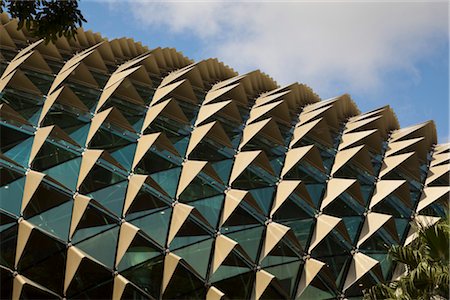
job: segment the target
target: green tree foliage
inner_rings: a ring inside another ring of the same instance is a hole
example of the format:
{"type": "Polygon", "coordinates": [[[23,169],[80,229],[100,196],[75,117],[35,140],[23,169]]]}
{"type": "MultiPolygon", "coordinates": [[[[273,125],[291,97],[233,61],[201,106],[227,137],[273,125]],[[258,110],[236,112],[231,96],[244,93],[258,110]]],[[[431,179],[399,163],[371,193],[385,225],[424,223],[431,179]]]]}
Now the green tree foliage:
{"type": "Polygon", "coordinates": [[[4,11],[8,12],[12,18],[16,18],[19,20],[18,29],[25,27],[30,33],[38,38],[43,38],[47,43],[50,41],[56,41],[57,38],[63,36],[76,39],[76,29],[81,26],[83,22],[87,22],[78,8],[78,0],[67,0],[63,1],[55,0],[37,0],[33,1],[13,0],[0,0],[0,14],[4,11]]]}
{"type": "Polygon", "coordinates": [[[384,284],[380,284],[364,291],[364,299],[423,299],[430,299],[434,300],[443,299],[448,299],[449,295],[449,237],[450,229],[448,217],[430,226],[423,226],[417,225],[418,236],[413,242],[406,246],[393,246],[389,252],[390,257],[395,261],[402,264],[406,267],[406,273],[397,280],[384,284]]]}

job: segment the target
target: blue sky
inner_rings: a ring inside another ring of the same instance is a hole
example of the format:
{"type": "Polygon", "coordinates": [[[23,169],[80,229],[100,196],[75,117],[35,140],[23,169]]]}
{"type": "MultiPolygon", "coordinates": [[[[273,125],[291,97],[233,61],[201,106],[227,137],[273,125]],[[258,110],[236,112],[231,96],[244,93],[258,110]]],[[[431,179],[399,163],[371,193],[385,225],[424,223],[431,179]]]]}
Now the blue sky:
{"type": "Polygon", "coordinates": [[[130,37],[150,47],[172,47],[197,61],[211,57],[216,57],[240,73],[258,69],[274,78],[281,85],[297,82],[308,84],[322,99],[349,93],[362,112],[389,104],[395,111],[402,127],[419,123],[432,119],[436,123],[439,143],[449,142],[449,12],[447,2],[389,2],[349,1],[306,2],[298,1],[277,3],[273,2],[230,2],[208,1],[197,2],[109,1],[98,1],[82,0],[79,6],[88,22],[83,26],[110,38],[130,37]]]}

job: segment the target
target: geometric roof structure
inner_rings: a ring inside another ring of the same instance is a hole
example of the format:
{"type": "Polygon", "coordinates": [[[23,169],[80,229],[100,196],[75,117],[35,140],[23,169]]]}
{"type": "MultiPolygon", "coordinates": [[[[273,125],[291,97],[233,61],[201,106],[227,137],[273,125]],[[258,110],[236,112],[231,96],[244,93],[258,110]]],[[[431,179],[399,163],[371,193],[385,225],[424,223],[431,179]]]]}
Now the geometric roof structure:
{"type": "Polygon", "coordinates": [[[323,101],[307,86],[296,83],[280,88],[272,78],[258,71],[240,75],[214,58],[194,63],[173,49],[150,49],[128,38],[108,40],[90,31],[78,30],[77,40],[60,38],[53,44],[34,39],[25,28],[17,31],[17,21],[2,13],[0,28],[0,113],[1,123],[0,246],[1,298],[222,299],[326,299],[359,297],[365,287],[393,278],[396,266],[387,258],[388,246],[396,244],[408,244],[415,236],[412,220],[432,223],[442,217],[449,198],[450,144],[438,145],[433,121],[402,129],[389,105],[363,114],[347,94],[323,101]]]}

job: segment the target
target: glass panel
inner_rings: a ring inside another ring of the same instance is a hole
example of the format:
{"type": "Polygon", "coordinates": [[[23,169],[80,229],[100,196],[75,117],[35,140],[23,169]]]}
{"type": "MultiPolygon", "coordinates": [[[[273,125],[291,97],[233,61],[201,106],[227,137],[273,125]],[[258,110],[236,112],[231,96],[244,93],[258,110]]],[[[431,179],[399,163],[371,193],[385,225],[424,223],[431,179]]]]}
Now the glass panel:
{"type": "Polygon", "coordinates": [[[106,230],[110,229],[118,224],[119,220],[113,218],[107,214],[93,206],[94,205],[89,204],[83,216],[80,221],[74,234],[72,238],[72,243],[76,243],[82,240],[106,230]]]}
{"type": "Polygon", "coordinates": [[[124,291],[122,295],[122,299],[128,299],[141,300],[145,300],[149,299],[149,296],[143,293],[131,284],[127,284],[124,291]]]}
{"type": "Polygon", "coordinates": [[[269,215],[269,212],[272,206],[272,204],[274,193],[275,188],[273,187],[268,187],[270,188],[254,189],[248,191],[252,194],[252,195],[266,216],[269,215]]]}
{"type": "Polygon", "coordinates": [[[400,200],[397,196],[391,194],[376,205],[372,208],[372,211],[377,212],[388,214],[399,218],[409,218],[412,214],[412,209],[406,206],[404,202],[400,200]]]}
{"type": "Polygon", "coordinates": [[[204,278],[206,278],[208,267],[212,246],[214,239],[209,239],[204,241],[179,249],[173,252],[175,254],[181,257],[196,271],[204,278]]]}
{"type": "Polygon", "coordinates": [[[131,221],[130,222],[136,226],[156,242],[163,247],[165,247],[168,232],[169,224],[171,218],[172,208],[169,208],[131,221]]]}
{"type": "Polygon", "coordinates": [[[266,187],[275,185],[276,181],[276,178],[260,168],[250,165],[232,184],[232,188],[243,189],[253,189],[266,187]]]}
{"type": "Polygon", "coordinates": [[[70,132],[70,137],[80,145],[85,145],[86,139],[87,139],[87,135],[89,131],[90,125],[90,123],[81,126],[71,133],[70,132]]]}
{"type": "Polygon", "coordinates": [[[231,172],[231,169],[233,165],[233,160],[231,159],[227,159],[229,160],[217,161],[219,162],[214,162],[211,164],[214,169],[223,182],[227,183],[231,172]]]}
{"type": "Polygon", "coordinates": [[[133,201],[126,214],[126,219],[131,220],[139,217],[145,215],[147,215],[168,205],[167,200],[165,201],[159,197],[152,194],[153,191],[149,191],[149,190],[145,188],[141,188],[137,195],[133,201]]]}
{"type": "MultiPolygon", "coordinates": [[[[85,290],[80,290],[81,294],[74,295],[73,298],[76,299],[112,299],[113,293],[113,279],[112,279],[107,280],[107,281],[85,290]]],[[[99,281],[97,280],[95,281],[92,282],[98,283],[99,281]]]]}
{"type": "Polygon", "coordinates": [[[303,249],[305,249],[308,244],[313,231],[315,222],[315,218],[307,218],[309,219],[299,220],[295,220],[287,222],[283,222],[283,224],[290,227],[294,233],[297,238],[303,249]]]}
{"type": "Polygon", "coordinates": [[[389,280],[390,274],[392,270],[393,262],[389,255],[386,253],[375,254],[369,253],[364,253],[371,257],[379,261],[383,276],[384,280],[389,280]]]}
{"type": "Polygon", "coordinates": [[[74,159],[53,167],[44,171],[43,172],[59,182],[66,187],[73,191],[75,191],[77,183],[80,165],[81,163],[81,157],[74,159]]]}
{"type": "Polygon", "coordinates": [[[111,280],[112,271],[107,269],[95,262],[90,260],[84,259],[81,263],[76,273],[67,290],[66,294],[67,298],[73,298],[77,295],[83,292],[88,290],[92,287],[96,286],[99,282],[103,282],[111,280]]]}
{"type": "Polygon", "coordinates": [[[58,253],[62,251],[66,251],[66,245],[57,240],[56,240],[51,237],[46,235],[38,230],[33,230],[28,240],[24,249],[18,265],[18,269],[19,273],[29,268],[33,268],[36,264],[42,261],[56,253],[58,253]]]}
{"type": "Polygon", "coordinates": [[[354,216],[356,217],[344,217],[342,218],[345,225],[347,229],[347,231],[353,243],[356,243],[356,239],[360,229],[364,220],[364,217],[354,216]]]}
{"type": "Polygon", "coordinates": [[[319,258],[319,260],[325,263],[331,272],[330,275],[332,275],[335,281],[337,287],[342,287],[346,278],[345,277],[347,271],[350,264],[352,260],[352,256],[350,255],[334,255],[332,256],[319,258]]]}
{"type": "Polygon", "coordinates": [[[223,160],[228,158],[232,158],[234,154],[234,150],[230,148],[223,146],[217,142],[207,137],[201,141],[189,155],[189,160],[200,160],[212,162],[223,160]]]}
{"type": "Polygon", "coordinates": [[[34,286],[30,285],[25,285],[22,290],[21,294],[21,298],[24,299],[60,299],[60,297],[56,295],[52,294],[47,291],[42,290],[34,286]]]}
{"type": "Polygon", "coordinates": [[[118,131],[112,131],[102,128],[107,125],[102,125],[102,127],[98,130],[90,141],[88,145],[90,149],[105,149],[111,153],[130,144],[130,140],[125,137],[125,133],[124,129],[118,129],[118,131]],[[122,130],[123,134],[119,135],[122,130]]]}
{"type": "Polygon", "coordinates": [[[137,233],[134,239],[127,250],[125,254],[122,258],[118,266],[118,270],[121,271],[125,270],[129,268],[137,265],[145,261],[147,261],[161,254],[162,251],[138,233],[137,233]]]}
{"type": "Polygon", "coordinates": [[[43,98],[38,96],[32,95],[25,92],[22,92],[15,89],[14,90],[6,88],[1,96],[1,102],[6,103],[17,112],[26,119],[33,125],[37,125],[37,118],[39,117],[41,106],[43,102],[43,98]]]}
{"type": "Polygon", "coordinates": [[[207,232],[204,228],[200,227],[197,223],[193,221],[191,216],[189,216],[180,229],[177,233],[175,237],[171,242],[169,246],[171,250],[177,249],[191,244],[197,243],[210,237],[211,237],[211,233],[207,232]]]}
{"type": "Polygon", "coordinates": [[[87,195],[94,199],[117,216],[121,216],[122,214],[123,205],[125,197],[128,181],[123,181],[89,194],[87,195]]]}
{"type": "Polygon", "coordinates": [[[167,192],[167,194],[171,196],[171,197],[175,197],[178,181],[180,175],[181,169],[182,168],[174,168],[169,170],[158,172],[160,173],[151,174],[152,179],[154,179],[162,189],[167,192]]]}
{"type": "Polygon", "coordinates": [[[318,207],[318,203],[322,200],[323,194],[325,188],[325,184],[307,184],[305,185],[316,207],[318,207]]]}
{"type": "Polygon", "coordinates": [[[176,268],[162,297],[162,299],[205,299],[206,293],[206,288],[204,283],[198,278],[181,265],[179,264],[176,268]]]}
{"type": "Polygon", "coordinates": [[[200,213],[209,223],[213,228],[217,228],[223,201],[224,201],[224,195],[219,195],[217,196],[188,203],[189,205],[194,206],[200,213]]]}
{"type": "Polygon", "coordinates": [[[89,255],[96,259],[110,268],[114,268],[114,262],[116,253],[116,249],[118,238],[119,226],[115,227],[106,231],[77,244],[76,243],[76,247],[82,250],[89,255]],[[100,248],[99,245],[104,245],[100,248]]]}
{"type": "MultiPolygon", "coordinates": [[[[14,269],[15,256],[17,240],[18,228],[17,223],[10,223],[7,228],[1,228],[2,230],[0,233],[0,264],[9,268],[14,269]]],[[[5,217],[1,214],[2,219],[5,217]]],[[[3,285],[3,280],[2,283],[3,285]]]]}
{"type": "Polygon", "coordinates": [[[122,275],[135,284],[147,293],[158,299],[160,294],[162,278],[163,278],[163,262],[164,256],[158,256],[135,267],[122,272],[122,275]]]}
{"type": "Polygon", "coordinates": [[[14,147],[10,149],[6,152],[4,152],[4,155],[8,157],[27,169],[29,165],[29,160],[32,146],[34,138],[32,137],[31,137],[14,147]]]}
{"type": "Polygon", "coordinates": [[[223,188],[221,188],[217,182],[212,180],[210,181],[205,178],[204,174],[200,173],[194,178],[180,195],[179,198],[180,202],[188,202],[199,199],[211,197],[220,194],[222,194],[223,188]]]}
{"type": "Polygon", "coordinates": [[[239,243],[239,244],[253,261],[256,262],[262,240],[262,235],[265,229],[265,226],[258,226],[253,228],[252,228],[227,234],[227,238],[228,237],[239,243]]]}
{"type": "Polygon", "coordinates": [[[64,241],[68,241],[68,237],[71,219],[73,202],[72,200],[71,200],[56,207],[41,213],[27,220],[49,234],[54,236],[64,241]]]}
{"type": "Polygon", "coordinates": [[[235,209],[231,215],[221,227],[221,232],[225,234],[236,231],[254,227],[256,225],[263,224],[264,220],[258,220],[255,216],[251,214],[240,205],[235,209]]]}
{"type": "Polygon", "coordinates": [[[111,156],[117,160],[123,167],[129,171],[131,170],[132,163],[134,156],[136,148],[136,143],[133,143],[118,150],[112,153],[111,152],[111,156]]]}
{"type": "Polygon", "coordinates": [[[26,177],[25,176],[21,178],[1,187],[0,190],[0,208],[19,217],[21,208],[24,186],[26,177]]]}
{"type": "MultiPolygon", "coordinates": [[[[140,161],[135,168],[133,172],[140,174],[151,174],[166,170],[171,169],[179,165],[171,159],[169,159],[163,152],[159,152],[155,153],[153,150],[149,150],[140,161]]],[[[167,153],[168,157],[171,154],[167,153]]]]}
{"type": "Polygon", "coordinates": [[[277,210],[273,215],[272,218],[275,221],[283,223],[287,222],[291,220],[297,220],[301,219],[310,218],[314,216],[314,210],[303,200],[299,197],[295,195],[291,195],[277,210]]]}
{"type": "MultiPolygon", "coordinates": [[[[14,126],[10,127],[9,125],[1,124],[0,127],[0,140],[1,142],[0,147],[2,154],[17,146],[21,144],[29,138],[33,138],[32,134],[21,130],[14,126]]],[[[7,120],[8,123],[13,121],[7,120]]],[[[17,124],[17,126],[21,126],[21,124],[17,124]]],[[[3,120],[3,116],[1,116],[3,120]]],[[[22,145],[25,146],[26,144],[22,145]]]]}
{"type": "Polygon", "coordinates": [[[331,255],[336,255],[345,254],[349,253],[352,247],[349,243],[345,241],[341,235],[336,233],[336,230],[334,230],[328,234],[313,250],[311,255],[314,257],[319,257],[331,255]]]}
{"type": "Polygon", "coordinates": [[[287,294],[292,296],[295,292],[294,289],[297,277],[297,275],[301,269],[300,267],[304,262],[299,260],[300,261],[295,261],[290,263],[276,266],[263,269],[276,277],[279,283],[287,294]]]}
{"type": "Polygon", "coordinates": [[[0,299],[12,299],[13,283],[13,278],[12,272],[9,271],[3,268],[0,268],[0,276],[1,280],[0,289],[0,299]]]}
{"type": "Polygon", "coordinates": [[[64,277],[65,273],[66,257],[66,250],[64,249],[58,252],[42,261],[36,262],[38,263],[25,270],[21,271],[21,274],[41,285],[59,294],[62,294],[63,290],[64,277]]]}
{"type": "Polygon", "coordinates": [[[218,278],[223,278],[225,279],[214,283],[214,286],[223,292],[231,299],[250,299],[252,292],[253,288],[253,284],[255,276],[254,272],[249,270],[245,268],[232,267],[223,266],[213,275],[218,278]]]}
{"type": "Polygon", "coordinates": [[[44,142],[38,153],[34,159],[32,163],[32,168],[37,171],[42,171],[60,164],[70,160],[80,155],[76,154],[50,142],[44,142]]]}
{"type": "Polygon", "coordinates": [[[337,295],[337,293],[330,285],[326,280],[322,279],[320,275],[317,275],[312,281],[306,288],[301,295],[299,299],[303,299],[307,300],[312,299],[335,299],[337,295]]]}
{"type": "Polygon", "coordinates": [[[101,166],[97,162],[94,166],[84,180],[79,189],[80,193],[84,194],[88,194],[94,191],[96,191],[124,180],[127,177],[118,172],[114,172],[101,166]]]}

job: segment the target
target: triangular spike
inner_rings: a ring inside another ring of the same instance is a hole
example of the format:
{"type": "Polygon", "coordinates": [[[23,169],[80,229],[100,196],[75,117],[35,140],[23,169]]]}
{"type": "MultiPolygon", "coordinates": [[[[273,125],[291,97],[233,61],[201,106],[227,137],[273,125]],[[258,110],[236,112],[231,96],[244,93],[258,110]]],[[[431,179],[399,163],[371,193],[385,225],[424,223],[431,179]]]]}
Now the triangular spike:
{"type": "Polygon", "coordinates": [[[77,190],[80,187],[84,180],[87,176],[96,163],[99,158],[100,158],[104,151],[105,150],[96,150],[88,149],[83,153],[82,160],[79,173],[77,185],[77,190]]]}
{"type": "MultiPolygon", "coordinates": [[[[119,87],[126,78],[130,75],[142,67],[138,66],[121,72],[116,72],[112,74],[107,83],[102,91],[95,110],[95,113],[99,113],[98,112],[112,95],[117,91],[119,87]]],[[[143,103],[139,96],[137,95],[138,98],[133,100],[143,103]]]]}
{"type": "Polygon", "coordinates": [[[254,287],[252,299],[259,300],[262,296],[267,288],[275,277],[275,276],[263,270],[259,270],[261,271],[256,272],[256,276],[255,285],[254,287]]]}
{"type": "Polygon", "coordinates": [[[339,170],[350,162],[353,159],[359,158],[357,162],[368,172],[373,173],[373,168],[365,145],[361,145],[343,150],[337,152],[335,159],[334,165],[333,165],[331,173],[332,175],[339,171],[339,170]]]}
{"type": "Polygon", "coordinates": [[[18,228],[17,239],[17,244],[15,258],[15,263],[14,265],[17,270],[18,265],[29,238],[34,228],[34,226],[30,223],[28,221],[22,220],[23,221],[19,222],[18,228]]]}
{"type": "Polygon", "coordinates": [[[67,142],[73,144],[71,145],[77,146],[76,142],[71,139],[67,134],[56,125],[52,125],[50,126],[42,127],[38,128],[35,132],[35,137],[33,141],[33,143],[30,154],[29,164],[31,164],[35,158],[39,151],[46,141],[49,136],[52,135],[58,136],[58,138],[62,139],[67,142]]]}
{"type": "Polygon", "coordinates": [[[194,150],[197,145],[201,143],[206,136],[216,137],[215,138],[216,141],[228,147],[232,148],[232,144],[219,122],[215,121],[210,123],[197,127],[193,130],[191,135],[186,153],[187,157],[194,150]]]}
{"type": "Polygon", "coordinates": [[[214,286],[211,286],[208,290],[207,294],[206,295],[206,300],[221,300],[226,295],[214,286]]]}
{"type": "Polygon", "coordinates": [[[188,161],[190,160],[183,162],[183,166],[179,181],[179,183],[177,191],[176,196],[179,197],[181,193],[185,190],[190,183],[202,170],[208,163],[209,162],[203,161],[188,161]]]}
{"type": "Polygon", "coordinates": [[[304,291],[319,272],[323,267],[326,264],[318,260],[311,258],[306,260],[304,265],[303,270],[296,294],[296,299],[300,297],[304,291]]]}
{"type": "Polygon", "coordinates": [[[270,222],[267,226],[265,239],[261,253],[260,261],[262,261],[284,237],[290,229],[290,228],[281,224],[279,224],[275,222],[270,222]]]}
{"type": "Polygon", "coordinates": [[[314,231],[309,248],[309,253],[332,231],[339,223],[342,219],[323,214],[322,214],[317,217],[316,227],[315,225],[314,231]]]}
{"type": "Polygon", "coordinates": [[[308,201],[306,202],[312,206],[315,206],[305,186],[301,182],[300,180],[282,180],[278,185],[276,195],[273,203],[272,208],[270,215],[272,216],[284,203],[288,199],[290,195],[296,191],[298,191],[303,200],[308,201]]]}
{"type": "Polygon", "coordinates": [[[23,196],[22,200],[21,213],[23,213],[28,205],[34,194],[38,188],[43,179],[45,175],[44,173],[36,172],[38,171],[29,170],[26,174],[26,178],[24,188],[23,196]]]}
{"type": "Polygon", "coordinates": [[[260,133],[264,132],[267,137],[273,140],[273,142],[283,146],[283,139],[276,123],[274,123],[272,118],[267,118],[267,119],[257,122],[251,124],[246,126],[243,131],[241,142],[238,149],[241,149],[254,137],[260,133]],[[268,126],[269,123],[272,126],[268,126]]]}
{"type": "MultiPolygon", "coordinates": [[[[416,138],[405,140],[394,142],[389,143],[388,146],[385,156],[391,156],[397,154],[403,150],[403,151],[407,148],[416,144],[425,139],[424,137],[418,137],[420,138],[416,138]]],[[[407,152],[415,151],[419,151],[419,147],[414,147],[414,148],[407,152]]]]}
{"type": "Polygon", "coordinates": [[[357,184],[357,180],[355,179],[331,178],[328,182],[326,191],[323,200],[321,204],[321,210],[322,210],[341,195],[341,194],[345,192],[349,192],[353,196],[355,200],[362,204],[364,203],[361,193],[357,184]]]}
{"type": "Polygon", "coordinates": [[[179,155],[177,151],[170,142],[164,134],[164,133],[159,132],[155,133],[143,135],[138,139],[135,153],[133,161],[132,168],[133,169],[138,165],[147,152],[153,145],[161,147],[161,148],[170,152],[175,155],[179,155]]]}
{"type": "MultiPolygon", "coordinates": [[[[380,115],[378,116],[376,116],[365,119],[359,120],[360,119],[356,120],[347,122],[344,132],[344,134],[346,134],[357,130],[373,122],[374,123],[378,120],[379,120],[384,116],[380,115]]],[[[375,128],[379,127],[375,124],[373,124],[373,127],[375,128]]]]}
{"type": "Polygon", "coordinates": [[[172,219],[170,224],[170,228],[168,236],[167,244],[169,245],[175,237],[178,232],[190,214],[194,207],[185,204],[179,203],[177,203],[173,208],[172,219]]]}
{"type": "MultiPolygon", "coordinates": [[[[223,101],[211,104],[205,104],[200,107],[195,124],[197,126],[201,124],[206,120],[217,113],[217,112],[222,111],[231,103],[234,101],[230,100],[226,100],[228,101],[223,101]]],[[[235,112],[234,117],[238,117],[238,120],[240,117],[238,111],[237,114],[235,112]]]]}
{"type": "Polygon", "coordinates": [[[359,252],[354,254],[343,288],[344,291],[348,289],[352,285],[356,282],[364,275],[368,272],[375,266],[380,262],[362,253],[359,252]]]}
{"type": "Polygon", "coordinates": [[[356,132],[343,134],[341,142],[338,148],[339,151],[353,147],[363,144],[369,146],[374,149],[378,152],[381,150],[381,138],[377,133],[379,129],[375,129],[371,130],[361,131],[356,132]]]}
{"type": "Polygon", "coordinates": [[[289,149],[286,154],[285,162],[282,170],[281,175],[283,177],[300,161],[304,159],[313,166],[322,171],[325,172],[322,160],[318,151],[314,145],[305,146],[297,148],[289,149]]]}
{"type": "Polygon", "coordinates": [[[223,235],[218,235],[216,239],[215,246],[214,255],[213,260],[211,266],[211,274],[215,273],[220,266],[234,248],[237,244],[238,243],[229,238],[223,235]]]}
{"type": "Polygon", "coordinates": [[[70,229],[69,233],[69,237],[72,238],[79,223],[86,210],[86,209],[90,202],[91,198],[88,197],[80,194],[77,194],[74,198],[74,202],[72,215],[70,229]]]}
{"type": "Polygon", "coordinates": [[[250,115],[248,120],[247,121],[248,124],[250,124],[254,122],[265,114],[269,112],[285,101],[282,100],[269,104],[252,108],[251,112],[250,110],[250,115]]]}
{"type": "Polygon", "coordinates": [[[230,176],[229,183],[232,184],[246,168],[256,160],[258,159],[259,164],[262,168],[270,173],[273,173],[272,169],[265,155],[263,155],[263,151],[259,150],[260,151],[244,151],[240,152],[235,156],[235,160],[232,171],[230,176]]]}
{"type": "Polygon", "coordinates": [[[158,88],[155,92],[153,96],[153,98],[150,104],[150,106],[157,104],[162,100],[177,90],[180,90],[180,94],[181,94],[186,97],[184,98],[191,100],[194,104],[198,101],[192,89],[191,85],[188,80],[184,79],[174,83],[166,85],[166,86],[158,88]]]}
{"type": "Polygon", "coordinates": [[[383,226],[385,223],[392,219],[391,215],[382,214],[380,213],[371,212],[367,214],[367,215],[362,229],[360,235],[357,245],[358,247],[361,245],[383,226]]]}
{"type": "Polygon", "coordinates": [[[152,123],[159,115],[168,115],[172,119],[186,125],[189,121],[177,103],[175,99],[169,99],[164,101],[163,101],[154,105],[147,110],[146,115],[144,119],[141,132],[143,133],[152,123]]]}
{"type": "Polygon", "coordinates": [[[437,187],[425,187],[422,194],[421,198],[417,207],[417,212],[419,212],[434,202],[438,200],[445,195],[448,195],[450,192],[450,187],[446,186],[441,186],[437,187]]]}
{"type": "Polygon", "coordinates": [[[126,287],[129,282],[126,278],[119,274],[118,275],[114,277],[114,283],[113,294],[112,299],[116,300],[121,299],[126,287]]]}
{"type": "Polygon", "coordinates": [[[165,291],[177,267],[181,259],[182,258],[172,253],[168,253],[165,257],[164,262],[164,270],[162,283],[161,292],[161,296],[165,291]]]}
{"type": "MultiPolygon", "coordinates": [[[[380,178],[382,178],[390,172],[408,160],[412,158],[415,154],[415,152],[409,152],[411,153],[407,153],[398,155],[394,155],[389,157],[385,157],[383,161],[383,166],[380,172],[379,177],[380,178]]],[[[418,175],[419,171],[418,167],[417,170],[416,174],[413,175],[418,175]]],[[[418,166],[418,162],[416,159],[417,164],[418,166]]]]}
{"type": "Polygon", "coordinates": [[[303,125],[309,122],[314,120],[325,113],[327,111],[334,106],[332,105],[330,105],[325,107],[312,111],[305,112],[305,110],[300,114],[299,121],[299,125],[303,125]]]}
{"type": "Polygon", "coordinates": [[[81,262],[85,256],[80,250],[73,246],[72,246],[68,248],[67,253],[67,257],[65,273],[64,286],[64,294],[66,293],[81,263],[81,262]]]}
{"type": "Polygon", "coordinates": [[[429,170],[425,184],[425,185],[429,185],[433,183],[435,181],[444,176],[449,177],[448,173],[450,172],[450,168],[449,165],[441,165],[439,166],[431,167],[429,170]]]}
{"type": "Polygon", "coordinates": [[[406,180],[381,180],[376,183],[375,190],[371,200],[369,208],[373,208],[377,204],[389,195],[393,193],[401,199],[405,203],[409,205],[410,200],[409,191],[408,185],[406,180]],[[401,191],[398,188],[403,187],[401,191]]]}
{"type": "Polygon", "coordinates": [[[329,131],[328,126],[324,125],[324,118],[320,118],[316,120],[300,126],[297,126],[294,130],[292,138],[289,147],[293,147],[304,137],[310,132],[317,129],[322,133],[314,136],[320,141],[326,145],[331,147],[333,143],[329,131]]]}
{"type": "Polygon", "coordinates": [[[117,267],[128,248],[134,239],[134,238],[139,230],[139,228],[127,222],[125,222],[121,224],[120,231],[117,248],[116,261],[115,266],[117,267]]]}
{"type": "Polygon", "coordinates": [[[236,83],[238,84],[235,84],[220,88],[218,85],[213,87],[207,94],[203,103],[204,105],[209,103],[221,96],[224,95],[230,91],[234,89],[240,85],[240,83],[236,83]]]}

